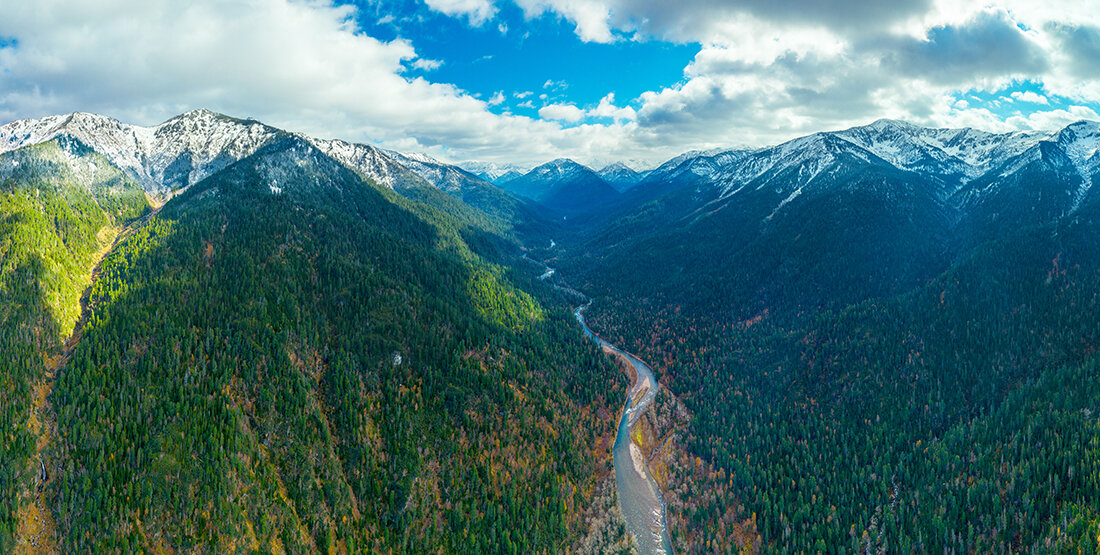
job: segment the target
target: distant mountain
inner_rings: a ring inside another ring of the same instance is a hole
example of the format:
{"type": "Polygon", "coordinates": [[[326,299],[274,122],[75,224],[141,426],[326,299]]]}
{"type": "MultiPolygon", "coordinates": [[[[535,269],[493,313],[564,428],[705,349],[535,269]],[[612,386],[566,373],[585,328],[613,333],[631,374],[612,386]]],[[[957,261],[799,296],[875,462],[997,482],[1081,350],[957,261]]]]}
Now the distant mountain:
{"type": "Polygon", "coordinates": [[[501,185],[523,176],[522,172],[515,170],[508,170],[493,180],[493,183],[501,185]]]}
{"type": "Polygon", "coordinates": [[[930,129],[892,120],[881,120],[865,126],[834,132],[817,133],[768,148],[690,153],[669,161],[651,172],[614,207],[618,214],[593,237],[592,244],[614,246],[613,258],[651,257],[671,279],[647,281],[677,295],[711,289],[700,282],[734,274],[742,277],[722,287],[736,287],[737,295],[725,294],[724,300],[748,311],[771,305],[797,306],[856,299],[904,290],[937,274],[968,248],[1021,227],[1045,224],[1074,213],[1098,197],[1092,186],[1099,170],[1100,123],[1080,122],[1053,133],[1025,132],[998,134],[970,129],[930,129]]]}
{"type": "Polygon", "coordinates": [[[500,184],[520,176],[527,170],[519,166],[508,164],[499,164],[491,162],[471,161],[457,163],[457,166],[473,174],[486,181],[496,184],[500,184]]]}
{"type": "Polygon", "coordinates": [[[638,184],[645,175],[645,173],[636,171],[625,164],[621,162],[616,162],[605,167],[597,172],[606,182],[617,190],[621,192],[631,188],[638,184]]]}
{"type": "Polygon", "coordinates": [[[391,158],[441,190],[453,193],[469,187],[479,187],[487,183],[484,179],[457,166],[450,165],[439,161],[425,154],[407,154],[388,150],[383,152],[391,158]]]}
{"type": "Polygon", "coordinates": [[[524,197],[529,198],[554,211],[569,214],[594,209],[611,201],[618,196],[618,192],[593,170],[570,159],[558,159],[536,167],[524,175],[502,184],[505,189],[524,197]]]}

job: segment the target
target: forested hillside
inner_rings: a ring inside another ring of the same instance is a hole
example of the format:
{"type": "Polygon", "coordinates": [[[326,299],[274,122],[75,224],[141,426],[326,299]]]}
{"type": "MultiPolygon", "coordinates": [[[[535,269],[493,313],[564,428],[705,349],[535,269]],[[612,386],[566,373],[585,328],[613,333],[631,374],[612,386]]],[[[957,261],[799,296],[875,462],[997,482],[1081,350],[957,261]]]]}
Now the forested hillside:
{"type": "MultiPolygon", "coordinates": [[[[645,292],[661,290],[662,284],[633,294],[621,281],[592,277],[593,283],[608,288],[608,309],[591,313],[592,327],[656,364],[664,374],[662,380],[687,406],[690,416],[689,448],[730,476],[730,504],[738,501],[754,513],[767,552],[816,550],[923,552],[1100,549],[1100,203],[1083,205],[1075,214],[1038,227],[1024,224],[964,253],[945,271],[920,286],[826,309],[786,302],[769,305],[766,300],[796,298],[807,290],[795,287],[782,296],[762,296],[765,302],[748,310],[721,300],[709,306],[645,292]]],[[[722,276],[684,269],[686,279],[704,280],[719,291],[759,276],[754,268],[735,269],[722,276]]],[[[797,269],[818,254],[781,249],[797,269]]],[[[768,278],[792,287],[784,273],[768,278]]],[[[700,514],[696,525],[706,526],[713,515],[700,514]]],[[[611,276],[620,266],[596,267],[611,276]]],[[[849,255],[863,257],[856,240],[849,255]]],[[[836,289],[838,283],[823,281],[819,286],[836,289]]]]}
{"type": "MultiPolygon", "coordinates": [[[[598,447],[613,437],[616,411],[623,394],[621,374],[577,332],[567,306],[547,287],[473,252],[464,237],[480,238],[479,251],[498,254],[506,241],[441,211],[375,186],[297,138],[286,136],[190,188],[137,228],[106,256],[88,296],[89,312],[71,355],[58,371],[52,395],[57,434],[46,451],[57,467],[46,493],[57,521],[56,540],[60,551],[159,549],[228,552],[267,550],[548,552],[565,550],[587,531],[584,512],[611,455],[598,447]]],[[[55,319],[48,342],[31,325],[48,312],[27,273],[37,260],[34,256],[6,273],[5,288],[22,287],[29,307],[4,301],[5,321],[19,325],[5,336],[24,363],[5,379],[21,381],[5,402],[5,426],[19,441],[6,442],[5,460],[26,461],[34,446],[27,425],[31,384],[44,374],[45,355],[55,356],[77,313],[55,319]]],[[[113,218],[85,216],[81,230],[57,229],[83,263],[105,244],[94,241],[98,227],[141,213],[134,208],[113,218]]],[[[35,196],[33,182],[17,178],[11,203],[35,196]]],[[[87,275],[87,264],[58,271],[59,276],[87,275]]],[[[83,288],[77,279],[64,293],[74,300],[83,288]]],[[[6,221],[21,225],[27,213],[13,211],[6,221]]],[[[19,239],[20,226],[2,236],[9,244],[19,239]]],[[[17,488],[5,477],[5,496],[17,488]]]]}
{"type": "Polygon", "coordinates": [[[46,400],[48,376],[54,371],[64,343],[80,316],[80,296],[89,283],[93,266],[115,237],[120,226],[149,209],[141,189],[101,157],[75,141],[54,141],[0,154],[0,344],[2,379],[0,390],[0,516],[0,551],[11,552],[18,532],[25,537],[39,533],[49,512],[36,503],[41,467],[38,449],[49,435],[46,400]]]}

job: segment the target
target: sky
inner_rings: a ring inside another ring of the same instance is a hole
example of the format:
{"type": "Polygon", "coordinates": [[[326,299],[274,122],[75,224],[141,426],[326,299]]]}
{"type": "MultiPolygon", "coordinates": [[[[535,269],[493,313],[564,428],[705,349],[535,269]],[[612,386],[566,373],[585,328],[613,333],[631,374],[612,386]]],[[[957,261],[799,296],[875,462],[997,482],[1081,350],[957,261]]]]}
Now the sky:
{"type": "Polygon", "coordinates": [[[688,150],[771,145],[812,132],[841,129],[888,117],[936,127],[974,127],[994,131],[1053,130],[1080,119],[1100,120],[1100,9],[1080,0],[887,0],[353,0],[39,0],[0,2],[0,122],[78,111],[104,114],[128,123],[152,125],[188,110],[202,107],[323,138],[340,138],[410,152],[423,152],[448,162],[478,160],[529,167],[560,156],[598,167],[619,160],[643,170],[688,150]]]}

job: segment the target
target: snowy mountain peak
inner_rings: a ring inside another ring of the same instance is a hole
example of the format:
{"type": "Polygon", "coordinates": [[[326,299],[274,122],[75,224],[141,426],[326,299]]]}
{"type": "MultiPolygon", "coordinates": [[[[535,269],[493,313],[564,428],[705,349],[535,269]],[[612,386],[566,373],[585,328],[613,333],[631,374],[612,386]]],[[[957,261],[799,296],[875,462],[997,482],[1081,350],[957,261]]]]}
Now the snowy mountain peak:
{"type": "Polygon", "coordinates": [[[610,184],[617,190],[621,192],[633,187],[640,182],[644,175],[622,162],[617,162],[604,167],[596,173],[610,184]]]}
{"type": "Polygon", "coordinates": [[[422,153],[403,153],[395,151],[382,149],[382,152],[392,157],[398,157],[417,162],[427,164],[441,164],[443,163],[428,154],[422,153]]]}
{"type": "Polygon", "coordinates": [[[544,164],[540,167],[556,166],[557,167],[586,167],[571,159],[562,157],[564,158],[558,158],[544,164]]]}
{"type": "Polygon", "coordinates": [[[1053,135],[1052,140],[1061,146],[1075,163],[1082,164],[1095,156],[1100,145],[1100,123],[1091,121],[1079,121],[1067,126],[1053,135]]]}
{"type": "Polygon", "coordinates": [[[395,190],[431,186],[450,192],[487,186],[476,176],[423,154],[405,154],[339,140],[324,140],[285,132],[252,119],[239,119],[202,108],[180,114],[158,125],[147,127],[125,124],[111,118],[94,114],[80,113],[17,121],[0,127],[0,153],[62,137],[72,137],[104,156],[154,195],[165,195],[174,190],[187,187],[235,162],[251,155],[280,138],[296,137],[367,178],[395,190]]]}
{"type": "Polygon", "coordinates": [[[579,173],[590,173],[595,174],[594,170],[567,158],[559,158],[538,166],[528,172],[527,176],[536,176],[542,179],[553,179],[568,176],[579,173]]]}
{"type": "Polygon", "coordinates": [[[198,108],[187,111],[172,118],[169,121],[177,119],[207,119],[221,117],[225,118],[229,116],[204,108],[198,108]]]}
{"type": "Polygon", "coordinates": [[[510,164],[500,164],[492,162],[472,161],[465,161],[457,164],[457,166],[487,181],[494,183],[502,182],[519,176],[527,172],[530,168],[523,167],[510,164]]]}
{"type": "Polygon", "coordinates": [[[881,118],[864,127],[880,131],[895,130],[910,131],[918,128],[917,126],[911,123],[901,120],[885,118],[881,118]]]}
{"type": "Polygon", "coordinates": [[[13,122],[0,128],[0,151],[7,151],[65,136],[75,138],[107,158],[141,184],[151,193],[162,194],[176,188],[188,186],[233,162],[251,154],[277,134],[278,130],[253,121],[238,120],[206,110],[195,110],[173,118],[157,126],[146,127],[124,124],[110,117],[80,112],[59,116],[13,122]]]}
{"type": "Polygon", "coordinates": [[[623,162],[615,162],[608,165],[601,169],[598,173],[605,173],[627,171],[638,173],[638,172],[623,162]]]}

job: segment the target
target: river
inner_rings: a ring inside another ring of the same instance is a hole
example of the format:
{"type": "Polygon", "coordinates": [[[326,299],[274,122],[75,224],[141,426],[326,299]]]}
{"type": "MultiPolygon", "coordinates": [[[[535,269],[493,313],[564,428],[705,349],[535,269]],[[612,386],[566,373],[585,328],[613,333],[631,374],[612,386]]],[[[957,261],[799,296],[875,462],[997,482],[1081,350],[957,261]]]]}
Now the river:
{"type": "MultiPolygon", "coordinates": [[[[636,378],[629,390],[620,420],[613,449],[613,463],[615,471],[619,506],[629,532],[633,535],[639,553],[643,555],[673,553],[667,529],[664,500],[656,483],[649,474],[640,448],[631,441],[630,429],[655,400],[659,385],[651,368],[635,356],[622,350],[599,337],[587,326],[583,313],[592,301],[573,310],[574,314],[586,335],[600,346],[605,347],[624,357],[634,367],[636,378]]],[[[529,257],[524,253],[522,258],[544,267],[539,279],[544,280],[556,274],[554,269],[529,257]]],[[[583,298],[587,297],[573,289],[554,284],[555,289],[583,298]]]]}
{"type": "Polygon", "coordinates": [[[586,335],[602,347],[606,347],[626,358],[634,368],[637,378],[629,391],[620,421],[613,449],[613,457],[619,505],[629,532],[634,536],[640,554],[671,554],[672,550],[667,530],[664,503],[659,488],[648,472],[641,449],[630,439],[630,429],[654,401],[659,386],[651,368],[636,357],[605,341],[592,332],[586,323],[583,314],[588,304],[577,308],[574,312],[586,335]]]}

